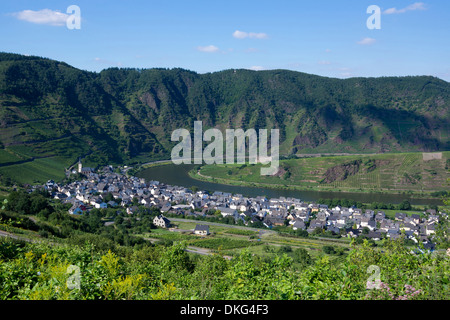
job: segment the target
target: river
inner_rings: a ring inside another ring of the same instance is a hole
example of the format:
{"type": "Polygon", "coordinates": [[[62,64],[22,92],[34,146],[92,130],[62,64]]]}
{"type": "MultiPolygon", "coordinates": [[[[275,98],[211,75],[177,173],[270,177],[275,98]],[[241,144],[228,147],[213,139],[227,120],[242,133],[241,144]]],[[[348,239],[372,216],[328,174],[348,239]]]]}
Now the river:
{"type": "Polygon", "coordinates": [[[190,177],[188,173],[195,165],[178,165],[170,164],[160,166],[150,167],[139,172],[136,176],[144,178],[148,181],[155,180],[166,184],[190,188],[193,186],[197,187],[201,190],[226,192],[236,194],[241,194],[248,197],[265,196],[269,198],[290,197],[299,199],[303,201],[313,201],[317,202],[320,199],[333,199],[337,198],[342,199],[356,200],[365,203],[379,202],[397,204],[407,199],[413,205],[442,205],[442,201],[438,199],[414,199],[406,195],[390,194],[364,193],[348,193],[338,192],[287,190],[258,187],[252,187],[234,186],[196,180],[190,177]]]}

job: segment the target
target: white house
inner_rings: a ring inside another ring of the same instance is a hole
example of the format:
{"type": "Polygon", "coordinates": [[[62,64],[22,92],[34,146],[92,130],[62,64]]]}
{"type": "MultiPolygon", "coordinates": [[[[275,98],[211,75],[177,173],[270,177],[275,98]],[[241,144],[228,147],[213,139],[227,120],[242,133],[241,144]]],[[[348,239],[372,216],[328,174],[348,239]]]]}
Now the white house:
{"type": "Polygon", "coordinates": [[[158,215],[153,219],[153,223],[154,225],[159,227],[166,228],[170,227],[170,220],[169,220],[165,217],[162,215],[158,215]]]}
{"type": "Polygon", "coordinates": [[[305,223],[301,220],[296,220],[293,224],[293,230],[299,230],[297,229],[305,230],[306,228],[305,223]]]}
{"type": "Polygon", "coordinates": [[[237,210],[225,207],[217,207],[217,211],[218,209],[221,213],[223,217],[230,216],[237,216],[238,214],[237,210]]]}
{"type": "Polygon", "coordinates": [[[207,225],[196,225],[195,229],[194,230],[194,234],[199,235],[204,235],[202,236],[208,235],[210,234],[209,230],[209,226],[207,225]]]}
{"type": "Polygon", "coordinates": [[[435,233],[435,224],[428,224],[426,227],[426,235],[430,235],[435,233]]]}
{"type": "Polygon", "coordinates": [[[103,202],[99,203],[95,203],[95,208],[101,209],[106,208],[107,208],[108,204],[107,206],[107,203],[103,202]]]}

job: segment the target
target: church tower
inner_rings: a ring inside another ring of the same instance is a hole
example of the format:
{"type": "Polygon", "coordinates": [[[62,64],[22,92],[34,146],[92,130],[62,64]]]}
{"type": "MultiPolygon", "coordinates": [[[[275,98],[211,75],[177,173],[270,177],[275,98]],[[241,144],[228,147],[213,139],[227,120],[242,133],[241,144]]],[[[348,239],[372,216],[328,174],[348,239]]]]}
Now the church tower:
{"type": "Polygon", "coordinates": [[[81,173],[82,171],[82,166],[81,159],[79,159],[78,166],[78,172],[81,173]]]}

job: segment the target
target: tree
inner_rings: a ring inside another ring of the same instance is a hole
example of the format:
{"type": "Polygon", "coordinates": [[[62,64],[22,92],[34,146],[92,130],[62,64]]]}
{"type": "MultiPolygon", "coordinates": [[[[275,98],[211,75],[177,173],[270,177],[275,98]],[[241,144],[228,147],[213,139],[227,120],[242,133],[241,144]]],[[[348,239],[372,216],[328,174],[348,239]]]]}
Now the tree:
{"type": "Polygon", "coordinates": [[[107,202],[114,201],[114,198],[111,192],[108,192],[104,194],[103,197],[103,201],[107,203],[107,202]]]}
{"type": "Polygon", "coordinates": [[[256,221],[252,222],[254,223],[250,222],[250,226],[254,227],[255,228],[266,228],[263,222],[259,220],[256,221]]]}
{"type": "Polygon", "coordinates": [[[30,214],[31,213],[30,206],[31,203],[30,198],[25,195],[20,197],[19,198],[15,205],[15,210],[20,213],[26,214],[30,214]]]}
{"type": "Polygon", "coordinates": [[[309,233],[305,230],[297,229],[295,232],[296,235],[302,237],[308,237],[309,233]]]}
{"type": "Polygon", "coordinates": [[[326,245],[322,247],[323,252],[327,254],[335,254],[336,252],[335,248],[334,247],[329,245],[326,245]]]}
{"type": "Polygon", "coordinates": [[[51,208],[49,204],[47,199],[40,195],[38,195],[33,197],[32,197],[30,201],[30,213],[32,214],[36,214],[45,209],[50,210],[51,210],[51,208]]]}
{"type": "Polygon", "coordinates": [[[398,210],[411,210],[411,205],[409,201],[405,200],[403,202],[398,205],[398,210]]]}
{"type": "Polygon", "coordinates": [[[29,196],[26,192],[13,191],[8,195],[7,202],[5,206],[6,210],[17,212],[23,214],[28,213],[29,211],[29,205],[30,203],[29,196]]]}
{"type": "Polygon", "coordinates": [[[292,250],[291,246],[283,245],[285,246],[280,246],[278,250],[279,253],[288,253],[292,252],[292,250]]]}
{"type": "Polygon", "coordinates": [[[341,202],[342,206],[345,207],[351,207],[351,206],[356,204],[355,201],[354,201],[347,199],[343,199],[341,202]]]}
{"type": "Polygon", "coordinates": [[[294,250],[292,256],[294,260],[294,262],[298,263],[304,266],[309,265],[313,263],[313,260],[306,249],[302,248],[297,248],[299,249],[294,250]]]}
{"type": "Polygon", "coordinates": [[[313,230],[312,234],[317,235],[321,234],[323,233],[323,229],[319,227],[317,227],[313,230]]]}
{"type": "Polygon", "coordinates": [[[164,251],[161,263],[163,270],[174,271],[178,272],[184,270],[189,272],[193,270],[194,266],[187,253],[185,250],[187,246],[185,241],[173,245],[164,251]]]}
{"type": "Polygon", "coordinates": [[[89,212],[90,213],[83,216],[83,220],[88,226],[91,232],[94,232],[98,230],[101,226],[102,222],[100,212],[99,210],[94,209],[89,212]]]}

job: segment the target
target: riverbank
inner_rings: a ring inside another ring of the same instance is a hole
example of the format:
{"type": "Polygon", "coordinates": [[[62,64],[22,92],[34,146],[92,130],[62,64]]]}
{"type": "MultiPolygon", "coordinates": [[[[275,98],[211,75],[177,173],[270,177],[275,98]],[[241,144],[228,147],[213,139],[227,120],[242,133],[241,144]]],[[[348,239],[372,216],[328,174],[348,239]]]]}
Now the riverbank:
{"type": "Polygon", "coordinates": [[[204,165],[189,173],[191,178],[204,181],[236,186],[249,187],[261,187],[285,190],[370,194],[392,194],[413,197],[419,199],[438,199],[449,190],[448,185],[450,162],[450,151],[430,154],[418,152],[412,153],[398,153],[367,155],[320,156],[288,159],[280,160],[277,174],[270,176],[261,175],[262,164],[222,164],[204,165]]]}
{"type": "Polygon", "coordinates": [[[220,191],[235,194],[242,194],[243,196],[250,197],[264,196],[268,198],[290,197],[300,199],[306,202],[316,202],[322,199],[342,199],[355,200],[362,203],[369,203],[371,204],[375,202],[389,204],[399,204],[404,201],[408,201],[415,206],[429,206],[434,205],[443,206],[442,199],[420,199],[412,198],[408,195],[401,195],[370,193],[347,193],[339,192],[300,190],[285,190],[268,187],[245,186],[229,185],[195,179],[189,175],[189,171],[198,169],[198,165],[176,165],[172,164],[166,165],[156,165],[137,171],[136,177],[143,178],[147,181],[159,181],[168,185],[179,186],[190,188],[194,187],[199,190],[203,190],[211,192],[220,191]]]}
{"type": "Polygon", "coordinates": [[[349,189],[344,190],[332,188],[324,186],[318,186],[314,187],[312,186],[304,187],[304,186],[280,184],[256,182],[248,182],[240,180],[227,179],[203,175],[200,170],[193,169],[188,172],[189,176],[192,178],[200,181],[216,183],[230,186],[251,187],[269,188],[281,190],[300,191],[330,192],[335,192],[347,194],[360,193],[364,194],[397,195],[402,196],[402,195],[417,199],[424,199],[437,200],[441,198],[440,196],[433,196],[430,194],[426,194],[409,191],[393,191],[373,190],[349,189]]]}

